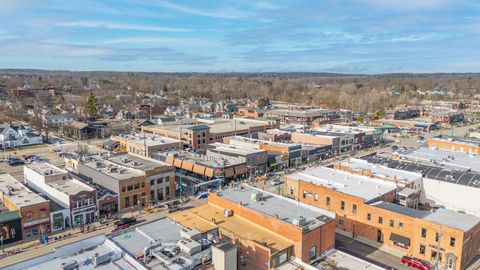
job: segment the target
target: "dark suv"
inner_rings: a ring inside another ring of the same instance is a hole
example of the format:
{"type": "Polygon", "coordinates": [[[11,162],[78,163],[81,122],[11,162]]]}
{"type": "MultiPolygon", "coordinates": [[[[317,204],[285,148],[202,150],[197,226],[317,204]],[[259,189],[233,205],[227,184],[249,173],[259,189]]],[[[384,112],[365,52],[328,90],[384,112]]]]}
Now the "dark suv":
{"type": "Polygon", "coordinates": [[[114,225],[118,226],[125,225],[132,225],[136,223],[137,221],[137,219],[133,217],[128,217],[130,218],[123,218],[115,222],[114,225]]]}

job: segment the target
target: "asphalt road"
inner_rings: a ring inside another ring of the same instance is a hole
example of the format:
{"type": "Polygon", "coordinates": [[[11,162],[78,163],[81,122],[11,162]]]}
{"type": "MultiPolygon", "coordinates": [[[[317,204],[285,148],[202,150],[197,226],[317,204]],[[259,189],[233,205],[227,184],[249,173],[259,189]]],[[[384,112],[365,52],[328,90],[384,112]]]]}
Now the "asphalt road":
{"type": "Polygon", "coordinates": [[[411,270],[413,269],[405,266],[401,263],[401,258],[397,256],[378,249],[358,241],[337,233],[335,243],[336,241],[336,249],[359,258],[387,269],[398,270],[411,270]]]}

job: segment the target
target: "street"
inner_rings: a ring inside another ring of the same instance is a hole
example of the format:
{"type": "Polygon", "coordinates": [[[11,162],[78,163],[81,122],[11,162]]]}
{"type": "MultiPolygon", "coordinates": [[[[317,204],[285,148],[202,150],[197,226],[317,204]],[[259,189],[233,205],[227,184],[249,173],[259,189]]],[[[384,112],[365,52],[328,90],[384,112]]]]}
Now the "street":
{"type": "Polygon", "coordinates": [[[337,232],[335,242],[336,249],[357,257],[369,262],[388,269],[403,270],[411,270],[411,268],[404,266],[401,262],[401,258],[363,243],[351,238],[345,236],[337,232]]]}

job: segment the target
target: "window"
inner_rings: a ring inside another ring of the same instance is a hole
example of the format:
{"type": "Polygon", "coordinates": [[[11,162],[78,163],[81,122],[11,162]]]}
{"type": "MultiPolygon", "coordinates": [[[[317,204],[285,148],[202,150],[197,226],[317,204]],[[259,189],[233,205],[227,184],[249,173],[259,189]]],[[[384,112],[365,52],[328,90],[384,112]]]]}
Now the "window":
{"type": "Polygon", "coordinates": [[[327,196],[326,199],[326,206],[330,206],[330,197],[327,196]]]}
{"type": "Polygon", "coordinates": [[[394,226],[394,220],[390,220],[389,225],[389,226],[393,228],[394,226]]]}
{"type": "Polygon", "coordinates": [[[155,190],[151,190],[150,193],[151,200],[154,200],[155,197],[154,193],[155,195],[155,190]]]}
{"type": "Polygon", "coordinates": [[[344,225],[344,220],[343,219],[339,219],[338,223],[341,225],[344,225]]]}
{"type": "Polygon", "coordinates": [[[132,191],[133,189],[133,185],[128,185],[127,187],[127,191],[132,191]]]}
{"type": "Polygon", "coordinates": [[[383,218],[382,217],[378,217],[378,222],[379,224],[383,224],[383,218]]]}
{"type": "Polygon", "coordinates": [[[436,242],[440,242],[441,238],[441,233],[437,232],[435,234],[435,240],[436,242]]]}
{"type": "Polygon", "coordinates": [[[354,204],[352,206],[352,214],[356,214],[357,212],[357,206],[358,205],[354,204]]]}
{"type": "Polygon", "coordinates": [[[150,184],[152,187],[155,183],[155,181],[154,180],[150,180],[150,184]]]}
{"type": "Polygon", "coordinates": [[[424,228],[422,228],[421,235],[422,238],[426,238],[427,232],[428,231],[424,228]]]}
{"type": "Polygon", "coordinates": [[[41,208],[43,209],[40,209],[40,218],[45,218],[47,216],[47,212],[45,208],[41,208]]]}
{"type": "Polygon", "coordinates": [[[141,196],[142,194],[142,198],[145,198],[146,194],[145,192],[142,192],[141,196]]]}
{"type": "Polygon", "coordinates": [[[139,183],[135,183],[134,185],[134,189],[139,189],[140,188],[140,184],[139,183]]]}
{"type": "Polygon", "coordinates": [[[431,260],[434,261],[438,258],[438,261],[441,262],[442,253],[435,251],[431,251],[431,260]]]}
{"type": "Polygon", "coordinates": [[[126,207],[130,207],[130,197],[126,197],[124,198],[125,206],[126,207]]]}
{"type": "Polygon", "coordinates": [[[305,191],[303,191],[303,195],[302,195],[305,200],[306,198],[307,192],[305,191]]]}
{"type": "Polygon", "coordinates": [[[33,219],[33,213],[30,211],[26,213],[26,219],[29,221],[33,219]]]}
{"type": "Polygon", "coordinates": [[[403,222],[399,222],[399,230],[403,230],[404,229],[404,225],[403,222]]]}
{"type": "Polygon", "coordinates": [[[157,184],[162,184],[163,182],[163,178],[159,178],[158,180],[157,178],[157,184]]]}
{"type": "Polygon", "coordinates": [[[74,208],[80,208],[82,205],[81,201],[75,201],[74,206],[74,208]]]}
{"type": "Polygon", "coordinates": [[[369,213],[367,213],[367,220],[370,221],[371,219],[371,214],[369,213]]]}
{"type": "Polygon", "coordinates": [[[425,255],[426,247],[424,245],[420,245],[419,253],[422,255],[425,255]]]}
{"type": "Polygon", "coordinates": [[[314,196],[314,201],[318,201],[318,195],[316,192],[314,196]]]}
{"type": "Polygon", "coordinates": [[[125,192],[126,190],[125,186],[122,187],[122,192],[125,192]]]}
{"type": "Polygon", "coordinates": [[[310,252],[310,260],[314,259],[315,257],[316,259],[317,253],[317,248],[315,245],[311,247],[310,252]]]}
{"type": "Polygon", "coordinates": [[[141,184],[141,188],[144,188],[145,186],[145,182],[142,182],[141,184]]]}
{"type": "Polygon", "coordinates": [[[341,201],[341,206],[340,207],[343,212],[345,209],[345,201],[341,201]]]}
{"type": "Polygon", "coordinates": [[[133,196],[133,204],[136,205],[139,203],[138,199],[138,195],[136,194],[134,195],[133,196]]]}
{"type": "Polygon", "coordinates": [[[454,237],[450,237],[450,245],[451,247],[455,247],[455,243],[456,239],[454,237]]]}

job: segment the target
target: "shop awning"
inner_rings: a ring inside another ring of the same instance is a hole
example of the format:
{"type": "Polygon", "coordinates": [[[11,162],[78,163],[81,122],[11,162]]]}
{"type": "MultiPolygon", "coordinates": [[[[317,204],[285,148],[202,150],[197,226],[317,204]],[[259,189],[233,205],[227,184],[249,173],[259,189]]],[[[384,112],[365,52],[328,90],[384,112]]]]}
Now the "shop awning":
{"type": "Polygon", "coordinates": [[[394,242],[400,243],[406,246],[410,246],[410,238],[406,237],[393,233],[391,233],[389,239],[394,242]]]}

